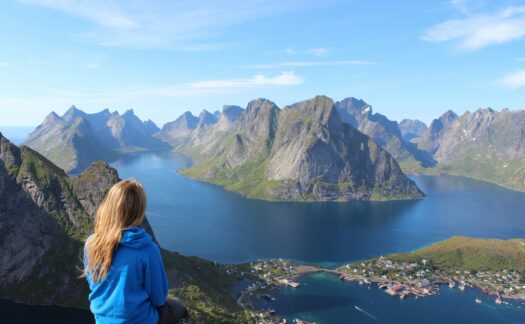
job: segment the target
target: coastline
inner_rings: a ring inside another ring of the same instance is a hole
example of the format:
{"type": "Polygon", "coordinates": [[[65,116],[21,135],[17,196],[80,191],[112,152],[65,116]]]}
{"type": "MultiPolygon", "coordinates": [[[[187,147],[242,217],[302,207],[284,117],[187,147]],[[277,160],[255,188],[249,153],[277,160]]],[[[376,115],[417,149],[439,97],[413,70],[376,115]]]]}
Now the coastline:
{"type": "MultiPolygon", "coordinates": [[[[367,261],[352,263],[336,268],[326,268],[316,265],[300,264],[287,260],[280,259],[276,260],[261,260],[249,264],[249,272],[240,273],[246,278],[251,277],[252,283],[247,289],[243,290],[237,300],[237,304],[244,309],[254,313],[263,321],[278,323],[280,319],[273,309],[256,309],[254,301],[258,299],[275,300],[271,294],[272,291],[276,291],[288,286],[297,289],[301,289],[300,280],[306,276],[316,273],[327,273],[339,277],[340,281],[363,285],[377,284],[379,289],[392,296],[402,299],[411,297],[418,298],[429,297],[437,294],[440,289],[448,285],[450,289],[464,290],[468,287],[476,289],[487,295],[496,297],[494,301],[497,304],[508,304],[510,300],[525,301],[525,284],[521,284],[523,291],[511,293],[507,290],[496,287],[489,289],[475,281],[465,277],[466,273],[455,273],[451,275],[447,272],[438,270],[422,279],[422,276],[397,280],[374,274],[370,275],[369,272],[374,263],[389,264],[385,258],[375,258],[367,261]],[[358,272],[353,272],[358,268],[363,268],[358,272]]],[[[488,276],[487,272],[483,272],[484,276],[488,276]]],[[[423,265],[429,264],[427,260],[423,265]]],[[[404,264],[409,267],[412,264],[404,264]]],[[[482,302],[476,299],[476,303],[482,302]]]]}

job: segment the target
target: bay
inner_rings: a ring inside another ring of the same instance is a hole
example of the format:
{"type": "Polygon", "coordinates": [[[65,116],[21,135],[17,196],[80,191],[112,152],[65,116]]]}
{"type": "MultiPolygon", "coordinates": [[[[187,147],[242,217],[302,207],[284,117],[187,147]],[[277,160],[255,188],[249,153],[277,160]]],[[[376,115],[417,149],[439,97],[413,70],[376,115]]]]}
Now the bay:
{"type": "Polygon", "coordinates": [[[144,183],[148,196],[147,215],[162,246],[185,255],[193,255],[224,263],[241,263],[263,258],[286,258],[301,262],[332,265],[374,257],[388,253],[409,251],[455,235],[503,239],[525,237],[525,193],[513,191],[488,183],[461,177],[445,176],[412,176],[427,196],[423,200],[411,201],[370,202],[271,202],[245,198],[239,194],[226,191],[220,187],[186,178],[178,174],[177,170],[191,165],[191,160],[176,153],[160,154],[146,154],[113,163],[122,178],[132,177],[144,183]]]}

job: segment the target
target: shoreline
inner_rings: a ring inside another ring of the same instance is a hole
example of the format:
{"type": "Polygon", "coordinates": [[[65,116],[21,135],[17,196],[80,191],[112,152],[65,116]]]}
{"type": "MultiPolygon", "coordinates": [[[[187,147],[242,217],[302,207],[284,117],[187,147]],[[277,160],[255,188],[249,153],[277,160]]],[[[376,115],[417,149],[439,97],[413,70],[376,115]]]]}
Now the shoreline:
{"type": "MultiPolygon", "coordinates": [[[[436,295],[442,287],[448,285],[450,289],[463,290],[467,287],[477,289],[488,296],[496,296],[495,304],[509,304],[509,301],[525,301],[525,285],[523,285],[524,291],[512,294],[498,286],[491,290],[471,280],[461,278],[462,274],[450,275],[439,270],[438,275],[433,274],[423,279],[419,278],[394,280],[379,276],[366,273],[349,272],[348,269],[355,269],[355,266],[365,268],[375,262],[384,262],[384,259],[373,259],[365,262],[348,264],[337,268],[325,268],[315,265],[298,264],[287,260],[262,260],[250,263],[251,267],[249,275],[256,279],[247,289],[243,290],[237,300],[237,304],[246,310],[259,313],[260,318],[274,323],[280,320],[273,309],[257,309],[254,304],[255,300],[265,299],[269,301],[275,300],[270,293],[288,286],[297,289],[301,289],[298,281],[306,276],[317,273],[326,273],[337,276],[341,281],[361,285],[368,285],[377,284],[379,289],[392,296],[402,299],[411,297],[420,298],[436,295]],[[276,272],[278,268],[281,272],[276,272]]],[[[477,304],[482,302],[476,300],[477,304]]]]}

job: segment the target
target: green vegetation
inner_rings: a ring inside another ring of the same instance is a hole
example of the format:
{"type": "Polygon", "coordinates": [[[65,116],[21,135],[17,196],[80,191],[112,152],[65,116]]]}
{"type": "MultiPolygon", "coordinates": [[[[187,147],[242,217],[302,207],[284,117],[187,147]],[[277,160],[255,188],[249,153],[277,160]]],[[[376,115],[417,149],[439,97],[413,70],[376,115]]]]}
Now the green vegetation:
{"type": "Polygon", "coordinates": [[[268,180],[265,173],[267,163],[267,159],[261,158],[251,160],[239,166],[231,168],[220,167],[224,162],[219,161],[219,159],[212,159],[189,169],[185,169],[178,171],[183,175],[215,184],[223,187],[228,190],[238,192],[248,197],[253,198],[272,200],[278,199],[273,190],[278,188],[285,182],[279,181],[268,180]]]}
{"type": "Polygon", "coordinates": [[[494,239],[485,239],[462,237],[457,236],[441,242],[436,243],[412,253],[390,255],[389,258],[400,262],[409,262],[423,258],[431,261],[434,266],[441,269],[476,271],[494,271],[511,270],[525,274],[525,239],[502,240],[494,239]]]}
{"type": "Polygon", "coordinates": [[[230,298],[230,294],[234,285],[238,282],[237,276],[228,273],[225,266],[208,261],[195,257],[185,257],[173,252],[162,250],[165,266],[169,274],[174,271],[177,282],[177,287],[170,290],[170,295],[176,296],[184,301],[189,309],[193,322],[212,323],[247,323],[250,319],[250,314],[237,305],[234,299],[230,298]]]}
{"type": "MultiPolygon", "coordinates": [[[[38,206],[63,228],[54,235],[52,245],[40,255],[33,256],[38,259],[38,263],[22,281],[4,288],[0,293],[0,297],[38,304],[55,304],[73,307],[89,307],[88,298],[89,288],[84,278],[80,278],[83,266],[82,259],[84,241],[92,231],[93,221],[80,203],[73,189],[75,185],[84,190],[92,190],[93,180],[102,177],[107,178],[107,183],[95,183],[94,186],[109,186],[118,178],[105,163],[97,163],[76,178],[70,179],[63,171],[41,155],[27,147],[21,147],[21,165],[14,168],[11,176],[19,183],[29,183],[27,189],[40,196],[38,206]]],[[[178,297],[184,301],[190,310],[193,323],[248,323],[251,314],[243,310],[230,295],[232,288],[238,280],[237,276],[226,271],[226,267],[194,257],[186,257],[170,251],[162,250],[164,261],[172,288],[170,294],[178,297]]],[[[0,239],[4,237],[1,233],[11,229],[1,228],[0,239]]],[[[101,196],[95,200],[102,200],[101,196]]]]}
{"type": "Polygon", "coordinates": [[[500,303],[502,298],[525,300],[525,239],[506,240],[469,238],[465,237],[453,237],[447,240],[436,243],[411,253],[404,253],[387,255],[357,263],[346,265],[338,269],[341,279],[363,283],[377,283],[384,288],[386,293],[404,298],[411,295],[420,296],[427,296],[434,295],[438,289],[437,284],[449,284],[450,289],[458,285],[459,290],[463,290],[467,287],[478,287],[488,294],[497,295],[500,303]]]}
{"type": "Polygon", "coordinates": [[[45,208],[49,215],[55,218],[69,236],[78,241],[85,239],[92,229],[92,223],[87,214],[81,207],[68,182],[68,177],[63,170],[58,167],[37,152],[27,147],[21,146],[21,152],[22,162],[19,168],[16,178],[16,182],[21,182],[26,175],[35,181],[40,190],[46,193],[47,204],[45,208]],[[74,210],[73,215],[77,223],[75,225],[70,219],[70,217],[63,208],[64,198],[68,201],[72,202],[74,210]]]}
{"type": "Polygon", "coordinates": [[[438,167],[442,172],[447,174],[465,176],[480,180],[488,181],[511,189],[525,191],[525,160],[521,158],[507,159],[501,159],[487,154],[486,156],[474,158],[475,159],[468,158],[461,160],[454,161],[453,163],[443,163],[438,167]]]}

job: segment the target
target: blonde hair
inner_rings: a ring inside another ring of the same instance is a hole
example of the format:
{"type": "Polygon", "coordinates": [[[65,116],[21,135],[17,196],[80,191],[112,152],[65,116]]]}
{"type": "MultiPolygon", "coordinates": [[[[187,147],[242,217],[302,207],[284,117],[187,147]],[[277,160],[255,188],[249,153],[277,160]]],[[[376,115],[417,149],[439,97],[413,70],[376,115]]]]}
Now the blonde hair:
{"type": "Polygon", "coordinates": [[[104,279],[111,266],[114,254],[121,239],[122,233],[125,228],[132,226],[139,226],[143,220],[147,202],[145,192],[143,187],[140,183],[133,179],[127,179],[119,182],[111,187],[104,200],[99,207],[96,214],[94,234],[87,240],[86,245],[87,261],[84,270],[84,275],[88,275],[90,269],[92,278],[97,283],[104,279]]]}

